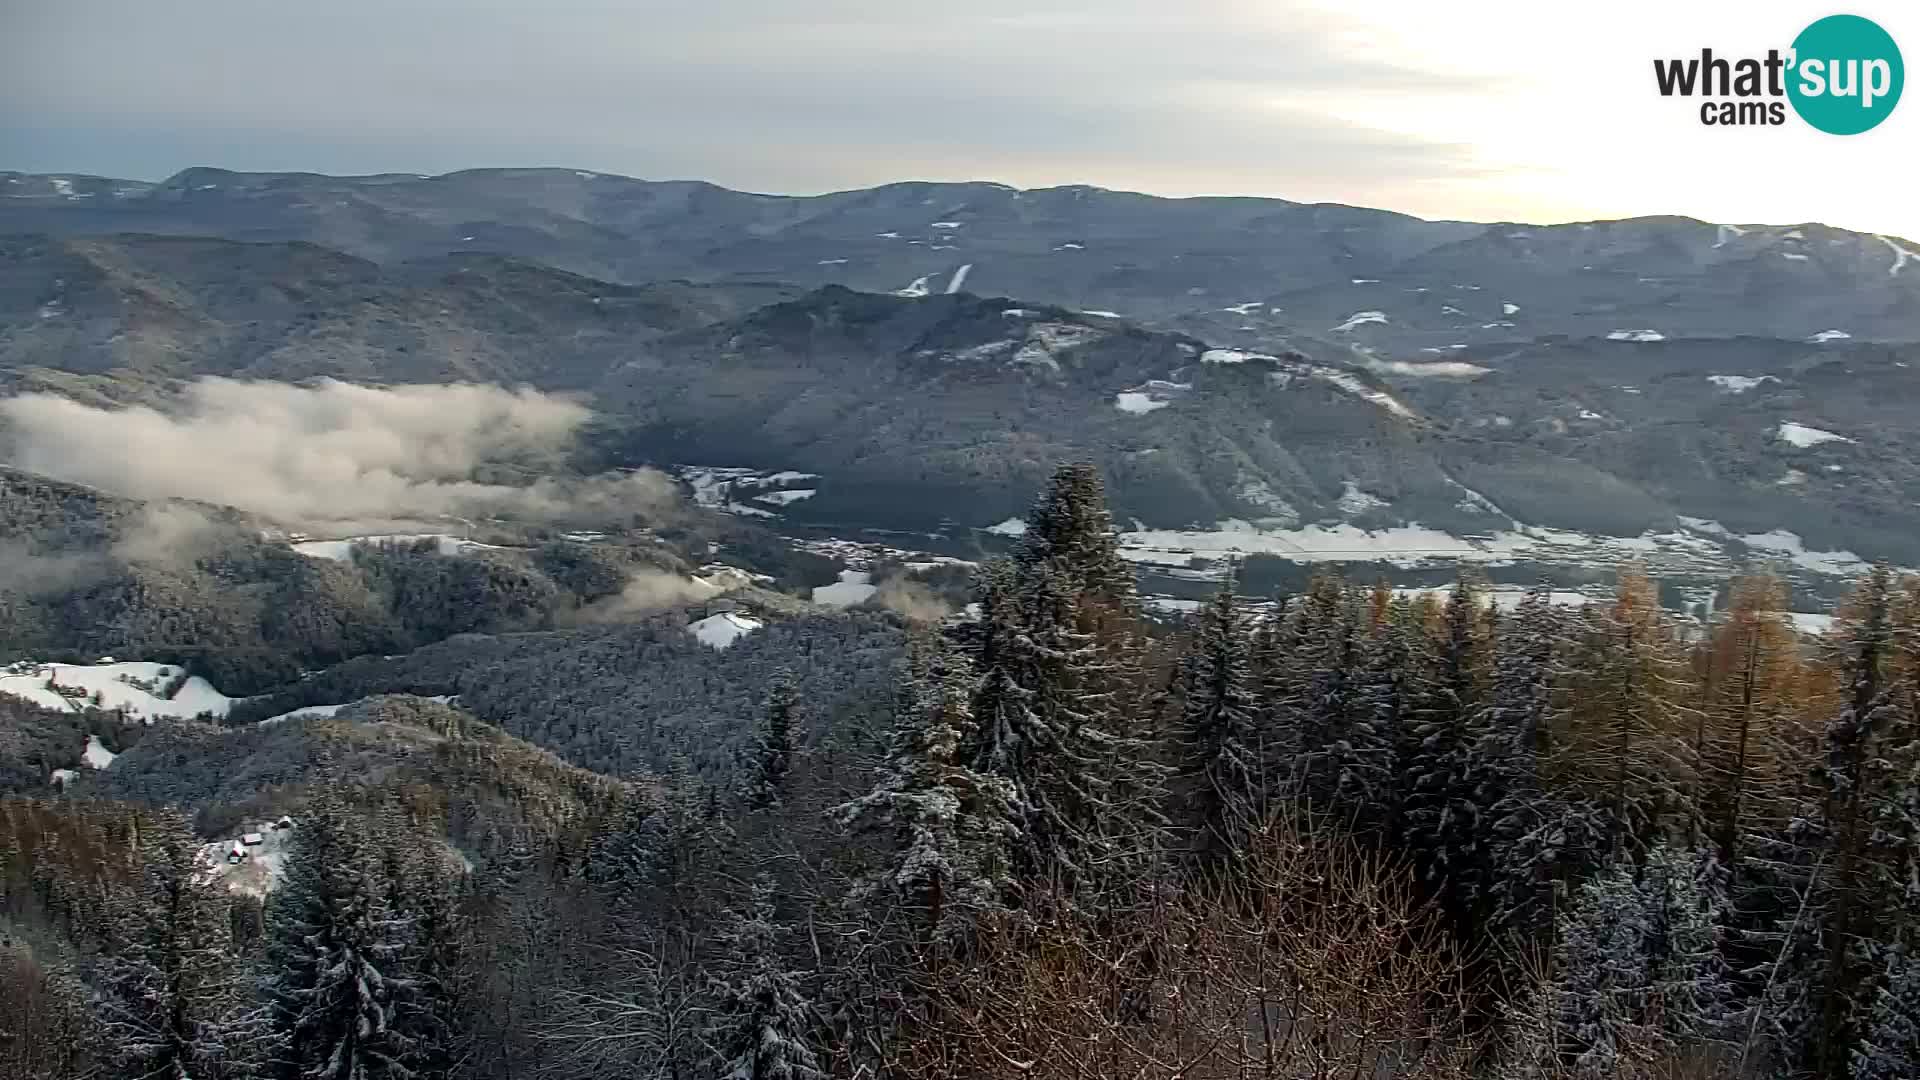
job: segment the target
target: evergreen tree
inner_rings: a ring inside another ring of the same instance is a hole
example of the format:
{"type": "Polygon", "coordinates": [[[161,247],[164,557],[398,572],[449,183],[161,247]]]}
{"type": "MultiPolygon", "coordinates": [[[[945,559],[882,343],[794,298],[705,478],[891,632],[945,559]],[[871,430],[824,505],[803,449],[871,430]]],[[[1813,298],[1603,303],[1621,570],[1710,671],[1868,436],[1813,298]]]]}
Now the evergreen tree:
{"type": "Polygon", "coordinates": [[[1716,923],[1723,900],[1720,878],[1711,858],[1660,845],[1646,854],[1643,866],[1627,860],[1618,861],[1580,888],[1573,911],[1561,919],[1553,997],[1565,1055],[1575,1076],[1610,1077],[1619,1075],[1633,1052],[1645,1053],[1721,1039],[1732,1033],[1731,980],[1719,953],[1716,923]]]}
{"type": "Polygon", "coordinates": [[[1561,630],[1546,584],[1529,591],[1508,623],[1499,642],[1493,682],[1479,727],[1479,742],[1469,770],[1470,782],[1487,828],[1489,931],[1517,935],[1524,943],[1542,939],[1548,931],[1556,886],[1572,873],[1567,852],[1592,846],[1594,829],[1580,827],[1587,816],[1547,783],[1543,771],[1551,751],[1555,665],[1561,630]]]}
{"type": "Polygon", "coordinates": [[[405,1080],[412,1075],[407,1058],[414,1049],[395,1013],[416,989],[403,975],[414,926],[390,907],[380,877],[380,861],[362,822],[329,791],[305,815],[286,866],[286,878],[272,896],[267,909],[268,969],[262,989],[266,1004],[272,1074],[296,1080],[405,1080]]]}
{"type": "Polygon", "coordinates": [[[135,818],[129,841],[138,876],[110,904],[109,952],[103,957],[96,982],[107,1043],[115,1048],[123,1075],[178,1080],[206,1074],[221,1060],[220,1027],[229,1008],[230,925],[223,897],[197,866],[198,845],[181,814],[168,811],[135,818]]]}
{"type": "Polygon", "coordinates": [[[921,909],[929,938],[940,940],[959,936],[979,913],[997,907],[1012,887],[1009,852],[1019,835],[1013,786],[1004,778],[974,771],[961,760],[961,750],[976,733],[971,711],[971,680],[964,656],[923,639],[916,643],[910,676],[889,735],[889,752],[871,791],[834,809],[834,817],[845,827],[858,831],[886,831],[893,840],[887,862],[862,896],[885,891],[921,909]]]}
{"type": "Polygon", "coordinates": [[[1811,1067],[1824,1075],[1843,1076],[1855,1065],[1856,1050],[1870,1038],[1876,1010],[1884,1004],[1890,1024],[1899,1017],[1898,994],[1888,998],[1888,977],[1901,973],[1902,939],[1914,926],[1915,907],[1920,903],[1920,865],[1916,865],[1916,755],[1914,717],[1894,700],[1896,652],[1893,619],[1893,582],[1887,567],[1877,566],[1850,601],[1840,662],[1840,707],[1824,736],[1824,754],[1812,772],[1818,800],[1808,816],[1795,820],[1790,833],[1812,865],[1804,884],[1812,933],[1787,941],[1802,1003],[1781,1010],[1783,1024],[1811,1067]]]}
{"type": "Polygon", "coordinates": [[[749,791],[748,804],[755,809],[767,809],[779,806],[787,795],[790,772],[797,747],[797,720],[798,700],[794,677],[790,671],[782,670],[774,676],[764,710],[761,728],[755,742],[754,774],[749,791]]]}
{"type": "Polygon", "coordinates": [[[719,975],[711,982],[712,1016],[708,1037],[724,1080],[814,1080],[823,1076],[812,1041],[817,1018],[798,973],[788,968],[779,953],[781,932],[774,918],[770,884],[764,880],[756,883],[749,905],[736,913],[720,935],[719,975]]]}
{"type": "Polygon", "coordinates": [[[1250,686],[1247,627],[1235,593],[1236,579],[1231,575],[1198,617],[1187,657],[1183,658],[1183,692],[1179,732],[1184,743],[1193,812],[1192,823],[1210,862],[1226,859],[1243,850],[1249,833],[1263,816],[1262,770],[1256,733],[1256,704],[1250,686]]]}
{"type": "Polygon", "coordinates": [[[1472,762],[1480,741],[1482,660],[1476,629],[1477,597],[1464,579],[1455,585],[1443,610],[1441,630],[1423,699],[1418,705],[1407,768],[1411,785],[1405,815],[1406,843],[1424,870],[1424,877],[1438,890],[1455,932],[1466,941],[1477,931],[1476,908],[1487,892],[1484,844],[1487,838],[1472,762]]]}

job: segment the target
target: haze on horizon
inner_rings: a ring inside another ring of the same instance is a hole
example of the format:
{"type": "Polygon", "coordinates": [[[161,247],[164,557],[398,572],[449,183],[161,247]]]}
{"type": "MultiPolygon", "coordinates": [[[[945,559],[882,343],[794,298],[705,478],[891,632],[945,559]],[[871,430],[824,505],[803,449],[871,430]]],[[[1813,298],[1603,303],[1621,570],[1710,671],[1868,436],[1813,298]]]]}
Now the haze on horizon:
{"type": "MultiPolygon", "coordinates": [[[[1920,204],[1910,199],[1920,103],[1907,103],[1876,131],[1846,139],[1802,126],[1721,130],[1699,125],[1693,102],[1657,96],[1650,60],[1692,54],[1763,55],[1830,10],[1824,3],[1624,0],[1604,12],[1512,0],[1443,5],[1387,0],[1357,12],[1334,0],[977,0],[962,7],[909,7],[877,0],[720,0],[697,6],[650,0],[555,0],[542,6],[448,0],[341,0],[329,5],[205,0],[189,5],[71,0],[0,11],[0,168],[158,179],[189,166],[338,173],[439,172],[486,166],[565,166],[657,179],[704,179],[742,190],[805,194],[907,180],[991,180],[1027,187],[1080,183],[1167,195],[1252,195],[1375,206],[1433,218],[1551,222],[1668,213],[1741,224],[1810,221],[1920,239],[1920,204]]],[[[1871,3],[1856,8],[1906,43],[1920,41],[1920,12],[1871,3]]]]}

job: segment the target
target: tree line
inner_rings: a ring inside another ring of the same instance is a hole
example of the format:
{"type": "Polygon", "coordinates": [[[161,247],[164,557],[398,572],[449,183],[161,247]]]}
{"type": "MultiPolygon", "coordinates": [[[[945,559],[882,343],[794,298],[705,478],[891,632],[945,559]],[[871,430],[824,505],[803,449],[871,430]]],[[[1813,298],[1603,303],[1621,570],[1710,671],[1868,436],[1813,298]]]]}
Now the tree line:
{"type": "Polygon", "coordinates": [[[1761,572],[1740,579],[1730,608],[1705,627],[1671,616],[1643,572],[1625,570],[1611,599],[1556,607],[1543,587],[1506,610],[1467,578],[1442,594],[1403,595],[1322,575],[1300,594],[1251,605],[1230,580],[1175,636],[1143,620],[1094,470],[1070,465],[1036,504],[1017,552],[980,569],[977,618],[919,632],[902,664],[886,719],[822,717],[798,674],[773,672],[723,773],[676,756],[621,797],[543,830],[515,832],[467,869],[431,810],[392,800],[354,806],[355,777],[314,784],[282,882],[254,909],[206,885],[175,856],[183,829],[93,825],[89,843],[38,840],[88,804],[36,804],[7,829],[10,938],[0,1059],[35,1075],[387,1077],[1185,1077],[1898,1077],[1920,1075],[1920,884],[1920,584],[1876,568],[1819,644],[1793,632],[1780,582],[1761,572]]]}

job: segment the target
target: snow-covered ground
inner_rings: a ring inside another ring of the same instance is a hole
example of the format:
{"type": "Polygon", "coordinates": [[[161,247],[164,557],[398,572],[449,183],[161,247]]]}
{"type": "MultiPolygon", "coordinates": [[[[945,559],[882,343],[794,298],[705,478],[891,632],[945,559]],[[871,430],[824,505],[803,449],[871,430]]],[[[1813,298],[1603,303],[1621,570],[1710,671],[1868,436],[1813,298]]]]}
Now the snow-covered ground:
{"type": "Polygon", "coordinates": [[[830,585],[817,587],[812,590],[811,598],[814,603],[832,607],[851,607],[864,602],[873,596],[877,589],[871,582],[871,574],[863,570],[842,570],[839,575],[839,581],[830,585]]]}
{"type": "MultiPolygon", "coordinates": [[[[352,702],[307,706],[258,721],[259,727],[290,720],[313,719],[331,717],[363,698],[352,702]]],[[[453,704],[456,700],[455,695],[435,695],[426,699],[443,704],[453,704]]]]}
{"type": "Polygon", "coordinates": [[[1352,313],[1343,323],[1330,328],[1330,332],[1349,332],[1362,325],[1369,324],[1386,324],[1389,320],[1383,311],[1369,310],[1352,313]]]}
{"type": "Polygon", "coordinates": [[[0,676],[0,692],[17,696],[47,708],[81,711],[92,708],[125,710],[129,715],[146,720],[157,718],[190,718],[205,713],[225,717],[233,701],[199,676],[188,677],[170,699],[158,696],[158,692],[180,675],[180,667],[146,662],[104,662],[92,665],[19,664],[7,669],[9,673],[0,676]],[[50,688],[48,684],[75,692],[73,697],[50,688]]]}
{"type": "Polygon", "coordinates": [[[344,561],[350,560],[352,548],[358,544],[408,544],[425,540],[437,540],[437,550],[444,555],[458,555],[481,549],[498,549],[494,546],[443,533],[423,534],[380,534],[348,537],[335,539],[297,542],[291,545],[294,551],[310,557],[344,561]]]}
{"type": "Polygon", "coordinates": [[[744,636],[761,628],[764,624],[756,619],[733,612],[721,612],[689,624],[688,631],[701,643],[716,649],[725,649],[744,636]]]}
{"type": "MultiPolygon", "coordinates": [[[[1415,524],[1368,531],[1347,523],[1275,528],[1235,519],[1219,522],[1210,530],[1137,529],[1119,534],[1120,554],[1131,561],[1160,569],[1185,569],[1195,558],[1219,563],[1257,553],[1300,563],[1378,561],[1404,569],[1433,568],[1462,562],[1497,566],[1532,560],[1581,562],[1590,565],[1616,565],[1630,561],[1645,561],[1654,572],[1729,572],[1733,567],[1723,538],[1701,535],[1696,531],[1652,532],[1636,537],[1609,537],[1524,525],[1466,537],[1415,524]]],[[[1823,572],[1838,573],[1843,560],[1828,552],[1796,561],[1811,569],[1827,567],[1823,572]]]]}
{"type": "Polygon", "coordinates": [[[1777,378],[1769,375],[1755,376],[1733,375],[1707,375],[1707,380],[1725,392],[1738,394],[1747,392],[1767,382],[1779,382],[1777,378]]]}
{"type": "Polygon", "coordinates": [[[1615,330],[1606,334],[1607,340],[1641,342],[1657,342],[1666,340],[1665,335],[1652,329],[1640,329],[1636,330],[1615,330]]]}
{"type": "Polygon", "coordinates": [[[100,741],[98,735],[90,733],[82,754],[82,762],[91,769],[105,769],[110,767],[118,755],[106,748],[100,741]]]}
{"type": "Polygon", "coordinates": [[[778,516],[775,510],[749,503],[763,503],[782,508],[817,494],[818,488],[795,489],[790,485],[820,479],[819,475],[789,470],[765,472],[748,468],[693,465],[678,465],[673,468],[674,473],[691,488],[695,503],[701,507],[737,515],[769,518],[778,516]]]}
{"type": "Polygon", "coordinates": [[[242,827],[231,837],[203,845],[197,857],[201,871],[209,880],[225,885],[230,892],[263,898],[281,883],[285,875],[285,866],[298,826],[280,827],[280,822],[267,822],[242,827]],[[254,844],[245,843],[247,839],[257,840],[254,844]]]}
{"type": "Polygon", "coordinates": [[[1781,440],[1802,449],[1832,442],[1850,443],[1854,440],[1827,430],[1791,421],[1781,422],[1777,430],[1777,437],[1781,440]]]}

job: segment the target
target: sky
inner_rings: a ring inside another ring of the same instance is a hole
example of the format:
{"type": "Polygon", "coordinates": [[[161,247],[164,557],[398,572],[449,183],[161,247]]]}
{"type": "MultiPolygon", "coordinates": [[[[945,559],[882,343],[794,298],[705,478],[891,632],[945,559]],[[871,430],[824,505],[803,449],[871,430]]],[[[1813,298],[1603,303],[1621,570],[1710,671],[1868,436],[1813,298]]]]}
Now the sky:
{"type": "Polygon", "coordinates": [[[551,165],[659,179],[704,179],[743,190],[803,194],[905,180],[989,180],[1025,187],[1078,183],[1171,195],[1242,194],[1376,206],[1436,218],[1551,222],[1669,212],[1736,224],[1821,222],[1920,240],[1920,100],[1906,101],[1872,133],[1826,136],[1792,119],[1785,127],[1703,128],[1694,102],[1658,97],[1653,58],[1783,51],[1807,22],[1842,9],[1877,20],[1920,61],[1920,4],[1867,0],[1845,9],[1794,0],[1617,0],[1601,5],[1512,0],[1020,0],[909,4],[893,0],[244,0],[0,0],[0,169],[159,179],[187,166],[350,173],[551,165]]]}

